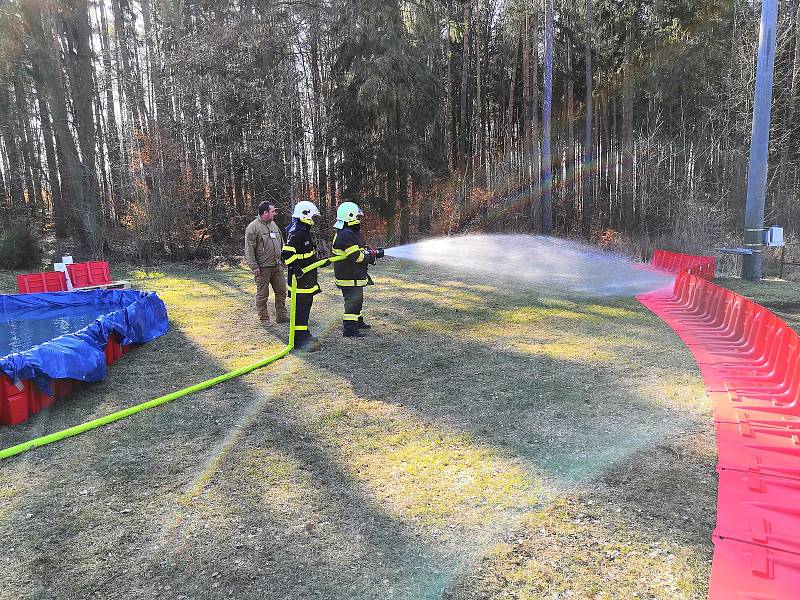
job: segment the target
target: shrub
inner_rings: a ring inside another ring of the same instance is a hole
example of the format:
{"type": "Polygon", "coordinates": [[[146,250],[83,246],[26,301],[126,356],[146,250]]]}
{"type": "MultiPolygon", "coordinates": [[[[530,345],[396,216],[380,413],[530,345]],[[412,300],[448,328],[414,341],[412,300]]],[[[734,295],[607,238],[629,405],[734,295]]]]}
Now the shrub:
{"type": "Polygon", "coordinates": [[[17,222],[8,227],[0,236],[0,268],[7,269],[40,268],[42,260],[42,250],[38,240],[29,226],[22,222],[17,222]]]}

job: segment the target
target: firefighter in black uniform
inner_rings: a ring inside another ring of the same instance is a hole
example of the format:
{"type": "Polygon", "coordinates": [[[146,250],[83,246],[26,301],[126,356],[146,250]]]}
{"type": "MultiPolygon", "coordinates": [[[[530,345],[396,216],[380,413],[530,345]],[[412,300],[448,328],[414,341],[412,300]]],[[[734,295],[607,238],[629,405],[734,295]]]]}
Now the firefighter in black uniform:
{"type": "Polygon", "coordinates": [[[320,214],[317,208],[311,201],[300,201],[294,208],[292,221],[286,231],[287,235],[285,244],[282,248],[281,257],[288,270],[289,296],[291,296],[291,286],[293,275],[297,276],[297,292],[295,326],[295,349],[299,351],[314,352],[321,348],[318,339],[312,336],[309,330],[308,323],[314,295],[320,292],[317,277],[317,268],[301,276],[302,269],[317,261],[315,242],[311,229],[313,225],[313,217],[320,214]]]}
{"type": "Polygon", "coordinates": [[[342,292],[344,298],[343,337],[364,337],[362,330],[371,328],[365,321],[362,314],[363,296],[363,287],[374,284],[367,272],[368,264],[374,264],[376,259],[383,255],[382,249],[374,250],[365,246],[364,239],[360,231],[360,217],[364,214],[354,202],[344,202],[337,210],[337,220],[334,226],[338,230],[333,237],[332,252],[334,256],[346,256],[347,260],[341,260],[334,263],[334,272],[337,286],[342,292]]]}

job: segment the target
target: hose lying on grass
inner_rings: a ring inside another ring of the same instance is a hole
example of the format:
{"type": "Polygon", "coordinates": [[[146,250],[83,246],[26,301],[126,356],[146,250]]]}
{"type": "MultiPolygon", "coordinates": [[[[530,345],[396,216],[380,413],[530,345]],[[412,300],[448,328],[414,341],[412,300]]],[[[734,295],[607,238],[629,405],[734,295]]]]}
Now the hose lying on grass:
{"type": "MultiPolygon", "coordinates": [[[[64,430],[43,436],[0,450],[0,460],[12,457],[32,449],[56,442],[114,422],[151,408],[158,406],[240,376],[273,363],[286,355],[294,348],[295,332],[297,275],[293,275],[290,288],[292,292],[290,306],[290,317],[289,334],[287,345],[277,353],[251,364],[171,393],[133,406],[64,430]]],[[[330,263],[345,259],[347,256],[334,256],[316,262],[304,268],[302,274],[330,263]]]]}

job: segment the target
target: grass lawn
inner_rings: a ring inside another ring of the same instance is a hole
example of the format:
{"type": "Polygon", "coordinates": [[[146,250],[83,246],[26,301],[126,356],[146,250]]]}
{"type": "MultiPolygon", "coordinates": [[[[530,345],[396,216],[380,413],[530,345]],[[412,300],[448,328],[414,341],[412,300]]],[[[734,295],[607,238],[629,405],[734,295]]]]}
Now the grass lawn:
{"type": "MultiPolygon", "coordinates": [[[[486,598],[665,599],[706,597],[716,499],[715,450],[710,409],[694,359],[672,331],[633,298],[593,298],[543,289],[511,289],[506,283],[453,275],[389,259],[372,270],[377,285],[366,290],[365,315],[374,327],[363,340],[341,338],[341,297],[326,273],[312,313],[312,330],[323,339],[323,352],[290,357],[230,382],[0,464],[0,598],[486,598]]],[[[140,289],[156,289],[169,308],[171,332],[116,362],[107,381],[84,387],[19,426],[0,428],[2,448],[94,418],[253,362],[284,347],[286,326],[265,330],[254,325],[254,281],[242,270],[209,270],[175,265],[115,272],[140,289]]],[[[791,321],[798,284],[770,283],[736,290],[768,299],[791,321]]],[[[0,271],[0,291],[13,292],[12,274],[0,271]]]]}

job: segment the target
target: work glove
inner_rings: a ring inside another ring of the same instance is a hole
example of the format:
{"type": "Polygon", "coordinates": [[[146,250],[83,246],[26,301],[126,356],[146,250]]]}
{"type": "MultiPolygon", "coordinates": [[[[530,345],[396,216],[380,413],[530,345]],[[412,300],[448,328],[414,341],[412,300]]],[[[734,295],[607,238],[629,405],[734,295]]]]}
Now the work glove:
{"type": "Polygon", "coordinates": [[[371,248],[366,248],[364,251],[365,257],[365,261],[370,265],[374,265],[376,261],[375,251],[371,248]]]}

